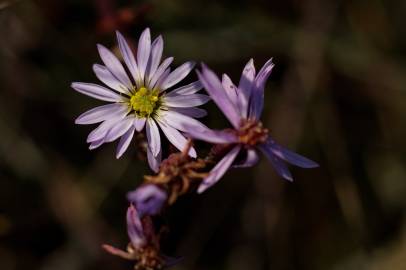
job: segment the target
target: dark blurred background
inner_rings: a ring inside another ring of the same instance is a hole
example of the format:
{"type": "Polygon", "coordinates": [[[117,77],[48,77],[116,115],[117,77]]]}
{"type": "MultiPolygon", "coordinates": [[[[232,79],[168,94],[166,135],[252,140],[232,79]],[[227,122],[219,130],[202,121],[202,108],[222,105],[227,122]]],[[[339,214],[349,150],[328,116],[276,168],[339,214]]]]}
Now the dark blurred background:
{"type": "MultiPolygon", "coordinates": [[[[406,139],[406,1],[358,0],[216,1],[212,0],[130,1],[99,0],[89,1],[78,0],[60,1],[0,0],[0,270],[38,269],[48,270],[95,269],[131,269],[131,264],[103,252],[100,247],[103,242],[124,248],[128,241],[125,228],[126,192],[139,184],[144,174],[151,173],[145,163],[137,157],[135,143],[122,159],[115,160],[115,142],[94,151],[88,151],[85,139],[92,126],[74,126],[74,120],[81,112],[102,103],[72,91],[71,81],[97,82],[91,70],[92,63],[101,62],[97,54],[96,42],[116,50],[115,30],[120,29],[134,46],[142,30],[149,26],[154,37],[162,33],[165,41],[164,54],[175,56],[176,66],[187,60],[204,61],[218,73],[226,72],[237,82],[246,62],[253,56],[258,70],[271,56],[277,65],[267,84],[263,121],[277,141],[320,163],[320,169],[307,170],[291,168],[296,181],[290,184],[279,178],[264,158],[256,168],[230,171],[218,185],[202,195],[188,195],[178,201],[164,217],[171,228],[163,245],[168,254],[185,256],[183,263],[175,268],[180,270],[317,269],[406,269],[406,139]]],[[[209,116],[204,120],[211,127],[224,127],[227,123],[213,104],[208,104],[209,116]]]]}

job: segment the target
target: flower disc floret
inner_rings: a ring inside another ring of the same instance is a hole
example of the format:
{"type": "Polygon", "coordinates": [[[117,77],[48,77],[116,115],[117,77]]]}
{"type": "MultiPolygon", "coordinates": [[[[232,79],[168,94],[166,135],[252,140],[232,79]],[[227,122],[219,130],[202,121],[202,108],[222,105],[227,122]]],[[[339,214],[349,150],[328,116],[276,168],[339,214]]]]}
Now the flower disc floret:
{"type": "Polygon", "coordinates": [[[132,110],[134,110],[138,117],[146,117],[153,113],[155,110],[159,108],[159,90],[149,90],[144,87],[142,87],[139,89],[131,96],[130,101],[130,106],[132,110]]]}

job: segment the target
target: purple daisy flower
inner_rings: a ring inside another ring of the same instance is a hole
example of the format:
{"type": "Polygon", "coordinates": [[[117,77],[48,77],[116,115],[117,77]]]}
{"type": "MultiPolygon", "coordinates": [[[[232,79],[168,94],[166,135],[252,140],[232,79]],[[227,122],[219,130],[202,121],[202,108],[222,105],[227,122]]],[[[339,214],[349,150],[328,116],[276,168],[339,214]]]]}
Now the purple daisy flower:
{"type": "Polygon", "coordinates": [[[304,168],[313,168],[318,166],[318,164],[277,144],[268,134],[268,130],[263,127],[259,119],[262,113],[264,104],[264,90],[266,81],[270,74],[274,65],[270,58],[256,75],[253,59],[251,59],[244,68],[238,87],[236,87],[228,76],[224,74],[221,82],[214,72],[203,64],[201,72],[197,72],[200,80],[211,97],[233,126],[232,130],[216,131],[208,129],[196,131],[193,127],[186,124],[187,132],[191,137],[212,143],[221,144],[228,144],[231,148],[224,156],[214,167],[211,171],[209,176],[203,180],[198,189],[200,194],[216,183],[232,165],[235,167],[249,167],[254,165],[259,161],[258,150],[262,151],[267,157],[279,175],[292,182],[292,177],[285,163],[286,162],[304,168]],[[235,160],[242,151],[246,159],[240,164],[235,164],[235,160]]]}
{"type": "MultiPolygon", "coordinates": [[[[147,27],[140,36],[136,58],[122,35],[117,31],[117,37],[120,51],[130,76],[127,73],[122,64],[112,52],[100,44],[97,47],[104,65],[94,64],[93,69],[96,75],[107,87],[89,83],[76,82],[72,83],[72,88],[81,93],[111,103],[94,108],[80,115],[76,120],[76,124],[89,124],[102,123],[91,132],[87,139],[90,149],[94,149],[107,142],[111,142],[120,138],[116,153],[117,158],[121,157],[128,147],[133,137],[135,131],[141,132],[145,126],[148,142],[147,152],[149,165],[154,171],[158,170],[161,159],[161,141],[159,128],[173,145],[180,150],[185,148],[187,141],[182,133],[184,129],[178,122],[186,122],[197,128],[206,127],[195,119],[206,115],[205,110],[195,107],[205,104],[209,99],[208,95],[197,94],[202,88],[201,82],[197,81],[168,92],[168,89],[177,84],[187,76],[194,67],[194,62],[186,62],[171,72],[170,65],[174,57],[167,58],[161,62],[163,47],[163,40],[161,35],[151,43],[150,31],[147,27]]],[[[191,157],[196,157],[196,150],[191,148],[189,153],[191,157]]]]}
{"type": "Polygon", "coordinates": [[[139,187],[135,190],[128,193],[127,195],[127,199],[136,206],[140,216],[149,215],[153,216],[159,213],[167,200],[168,196],[166,192],[157,186],[152,184],[146,184],[139,187]]]}

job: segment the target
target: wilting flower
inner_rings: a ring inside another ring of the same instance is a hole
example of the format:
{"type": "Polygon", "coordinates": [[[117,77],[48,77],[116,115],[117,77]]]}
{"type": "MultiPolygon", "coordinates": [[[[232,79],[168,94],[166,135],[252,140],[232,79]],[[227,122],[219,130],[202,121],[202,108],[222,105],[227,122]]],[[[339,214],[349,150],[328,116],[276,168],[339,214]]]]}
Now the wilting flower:
{"type": "MultiPolygon", "coordinates": [[[[156,185],[165,189],[165,194],[167,198],[165,202],[168,205],[172,205],[180,195],[186,194],[189,190],[194,188],[195,184],[200,183],[209,173],[202,171],[211,162],[209,158],[203,159],[193,159],[187,154],[192,146],[192,142],[190,139],[187,147],[181,152],[173,153],[166,158],[161,164],[157,175],[144,176],[144,181],[150,185],[156,185]]],[[[155,192],[149,192],[152,201],[156,201],[150,205],[159,205],[157,197],[161,197],[155,192]]],[[[145,195],[128,196],[129,200],[133,196],[133,200],[140,200],[140,198],[149,198],[145,195]]],[[[151,209],[155,209],[152,206],[151,209]]]]}
{"type": "Polygon", "coordinates": [[[256,76],[256,73],[252,58],[244,68],[238,87],[236,87],[227,75],[223,75],[222,82],[219,79],[210,69],[203,64],[201,72],[198,72],[198,76],[204,87],[211,97],[233,126],[232,130],[216,131],[207,129],[204,131],[198,131],[186,123],[184,124],[191,137],[213,143],[222,144],[226,144],[230,149],[214,167],[211,171],[208,177],[203,180],[198,189],[199,193],[203,192],[218,181],[232,165],[240,167],[247,167],[255,165],[259,159],[257,151],[259,149],[265,154],[279,175],[292,182],[292,177],[284,161],[303,168],[310,168],[317,167],[318,164],[277,144],[268,134],[268,130],[263,127],[259,119],[262,113],[264,102],[264,89],[266,81],[272,70],[273,66],[272,59],[266,62],[256,76]],[[240,164],[234,164],[237,157],[242,151],[246,159],[240,164]]]}
{"type": "MultiPolygon", "coordinates": [[[[76,82],[72,83],[72,88],[81,93],[100,100],[112,103],[97,107],[82,114],[76,120],[76,124],[89,124],[102,123],[90,133],[87,139],[91,149],[97,148],[104,143],[114,141],[120,138],[116,154],[117,159],[126,151],[133,137],[135,131],[141,132],[145,125],[148,142],[147,156],[150,166],[154,171],[158,170],[161,159],[161,141],[158,126],[173,145],[181,151],[188,142],[182,134],[184,127],[179,125],[179,121],[185,121],[196,128],[206,127],[194,118],[202,117],[207,113],[203,110],[195,107],[206,103],[209,99],[208,95],[197,94],[202,88],[201,81],[196,81],[168,92],[167,90],[178,83],[188,75],[194,66],[194,62],[186,62],[171,72],[170,67],[173,57],[166,58],[161,64],[163,48],[163,40],[161,35],[151,43],[150,31],[147,27],[140,36],[136,58],[122,35],[117,31],[117,37],[120,51],[130,75],[129,77],[122,64],[112,52],[102,45],[97,45],[99,53],[104,65],[94,64],[93,69],[96,75],[107,87],[101,86],[96,84],[76,82]]],[[[189,152],[189,156],[196,157],[195,149],[191,148],[189,152]]]]}
{"type": "Polygon", "coordinates": [[[152,184],[146,184],[139,187],[135,190],[127,194],[127,199],[136,206],[136,207],[141,218],[146,215],[155,215],[159,213],[166,202],[168,197],[167,193],[156,185],[152,184]]]}
{"type": "Polygon", "coordinates": [[[103,245],[103,248],[108,252],[112,254],[128,260],[132,260],[136,262],[134,269],[145,270],[150,270],[161,269],[164,267],[168,267],[172,266],[181,260],[178,258],[174,258],[161,254],[160,249],[160,243],[159,234],[156,234],[151,218],[147,215],[141,219],[137,210],[133,205],[130,205],[127,211],[127,229],[130,242],[127,247],[127,252],[109,245],[103,245]]]}

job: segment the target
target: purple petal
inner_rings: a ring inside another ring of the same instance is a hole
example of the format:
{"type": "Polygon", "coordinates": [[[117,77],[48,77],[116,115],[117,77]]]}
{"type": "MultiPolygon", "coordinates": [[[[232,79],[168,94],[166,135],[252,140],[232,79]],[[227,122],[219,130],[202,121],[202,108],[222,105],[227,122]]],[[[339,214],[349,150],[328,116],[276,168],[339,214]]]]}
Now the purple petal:
{"type": "Polygon", "coordinates": [[[273,166],[278,174],[285,179],[289,181],[293,181],[292,175],[291,174],[286,165],[280,158],[276,156],[268,146],[264,145],[260,145],[259,147],[266,156],[273,166]]]}
{"type": "Polygon", "coordinates": [[[149,58],[151,50],[151,37],[149,28],[146,28],[142,33],[139,40],[137,52],[137,61],[140,74],[141,78],[143,79],[146,77],[144,77],[149,58]]]}
{"type": "Polygon", "coordinates": [[[237,89],[230,78],[225,74],[223,74],[222,81],[222,85],[226,93],[233,104],[238,108],[239,100],[238,102],[238,97],[236,89],[237,89]]]}
{"type": "Polygon", "coordinates": [[[239,140],[235,134],[225,131],[216,131],[208,129],[202,130],[197,130],[192,126],[185,124],[183,129],[186,134],[190,137],[194,139],[196,139],[204,141],[211,143],[220,144],[224,144],[235,143],[239,140]]]}
{"type": "Polygon", "coordinates": [[[147,84],[148,88],[153,89],[154,89],[156,84],[161,77],[164,72],[165,72],[172,62],[174,58],[173,57],[169,57],[164,60],[153,75],[149,82],[147,84]]]}
{"type": "Polygon", "coordinates": [[[97,46],[98,48],[99,54],[102,60],[105,65],[114,76],[129,89],[131,89],[132,85],[132,84],[124,68],[120,62],[114,54],[108,49],[99,43],[97,46]]]}
{"type": "Polygon", "coordinates": [[[127,199],[134,204],[141,218],[146,215],[151,216],[156,215],[160,212],[168,197],[166,192],[160,188],[155,185],[151,184],[147,184],[139,187],[134,191],[127,193],[127,199]]]}
{"type": "Polygon", "coordinates": [[[168,110],[173,111],[192,117],[197,118],[201,118],[206,116],[207,114],[206,110],[199,108],[192,108],[194,107],[188,108],[182,108],[172,107],[168,107],[168,110]]]}
{"type": "Polygon", "coordinates": [[[152,170],[156,173],[159,171],[159,167],[161,162],[162,150],[155,158],[151,151],[149,146],[148,148],[147,146],[147,156],[149,165],[152,170]]]}
{"type": "Polygon", "coordinates": [[[117,30],[116,33],[119,46],[120,51],[122,55],[123,59],[126,64],[126,65],[132,76],[138,87],[142,87],[141,83],[142,79],[139,72],[138,66],[135,59],[133,52],[124,38],[117,30]]]}
{"type": "Polygon", "coordinates": [[[240,123],[241,117],[237,109],[229,98],[222,86],[222,85],[218,78],[209,68],[202,64],[202,72],[197,71],[198,76],[206,90],[210,95],[219,108],[229,120],[235,128],[238,128],[240,123]]]}
{"type": "Polygon", "coordinates": [[[146,122],[146,118],[137,118],[139,117],[135,118],[134,125],[137,131],[138,132],[142,131],[142,130],[144,127],[146,122]]]}
{"type": "Polygon", "coordinates": [[[75,121],[76,124],[86,125],[89,124],[93,124],[101,122],[106,120],[112,117],[112,116],[119,115],[126,113],[128,109],[127,106],[124,105],[120,103],[112,103],[114,104],[109,104],[96,107],[81,114],[75,121]]]}
{"type": "Polygon", "coordinates": [[[116,154],[116,158],[119,159],[125,152],[128,148],[132,139],[134,134],[135,128],[133,125],[125,134],[121,137],[117,147],[116,154]]]}
{"type": "Polygon", "coordinates": [[[102,65],[96,64],[93,65],[93,70],[97,78],[109,87],[121,93],[128,95],[130,94],[129,89],[116,78],[109,70],[109,69],[102,65]]]}
{"type": "Polygon", "coordinates": [[[271,73],[272,69],[273,69],[274,65],[272,62],[272,59],[269,59],[264,65],[258,73],[256,78],[255,79],[252,91],[252,95],[250,103],[250,107],[249,114],[250,118],[257,119],[259,119],[262,113],[263,108],[264,104],[264,90],[266,82],[271,73]]]}
{"type": "Polygon", "coordinates": [[[241,76],[238,88],[240,92],[238,93],[239,101],[239,107],[241,115],[245,118],[247,117],[249,101],[255,76],[255,69],[253,61],[251,58],[244,68],[241,76]]]}
{"type": "Polygon", "coordinates": [[[134,122],[134,118],[133,115],[130,115],[123,119],[119,122],[114,125],[107,133],[105,139],[106,142],[110,142],[114,141],[123,135],[132,127],[134,122]]]}
{"type": "Polygon", "coordinates": [[[152,44],[151,53],[147,67],[147,71],[146,80],[144,81],[148,82],[152,77],[156,71],[160,63],[163,51],[163,40],[162,36],[157,37],[152,44]]]}
{"type": "Polygon", "coordinates": [[[319,167],[319,165],[315,162],[307,158],[285,148],[275,142],[271,139],[268,139],[266,144],[268,148],[273,154],[282,159],[296,166],[303,168],[312,168],[319,167]]]}
{"type": "Polygon", "coordinates": [[[206,95],[200,94],[190,94],[192,95],[188,95],[168,96],[164,96],[164,101],[163,101],[166,106],[175,107],[193,107],[202,105],[206,103],[210,100],[210,97],[206,95]]]}
{"type": "Polygon", "coordinates": [[[203,87],[202,83],[200,81],[196,81],[187,85],[180,87],[169,92],[167,95],[168,96],[187,95],[194,94],[201,90],[203,87]]]}
{"type": "Polygon", "coordinates": [[[163,83],[162,86],[162,90],[168,89],[169,88],[178,83],[186,77],[191,71],[194,68],[195,64],[194,62],[186,62],[177,68],[172,72],[169,75],[163,83]]]}
{"type": "Polygon", "coordinates": [[[111,102],[119,102],[123,100],[123,97],[111,90],[106,88],[99,85],[88,83],[75,82],[71,84],[71,87],[75,90],[81,93],[100,100],[111,102]]]}
{"type": "Polygon", "coordinates": [[[198,193],[202,193],[203,192],[212,186],[220,180],[220,179],[226,172],[232,164],[235,159],[237,156],[241,148],[241,146],[237,145],[220,160],[214,168],[210,171],[210,175],[204,179],[202,183],[199,185],[198,189],[198,193]]]}
{"type": "Polygon", "coordinates": [[[205,130],[208,129],[205,125],[198,121],[188,116],[172,111],[166,111],[161,113],[160,117],[168,124],[174,128],[181,131],[185,131],[185,126],[183,125],[187,125],[197,131],[201,130],[205,130]]]}
{"type": "MultiPolygon", "coordinates": [[[[178,150],[183,151],[187,145],[187,139],[177,130],[167,124],[160,119],[158,119],[158,123],[163,132],[168,139],[178,150]]],[[[192,147],[189,152],[189,155],[195,159],[197,155],[195,149],[192,147]]]]}
{"type": "Polygon", "coordinates": [[[159,130],[155,122],[152,118],[149,118],[146,123],[146,133],[148,141],[148,144],[154,157],[156,157],[159,153],[161,150],[161,144],[159,130]]]}
{"type": "Polygon", "coordinates": [[[259,156],[256,151],[257,150],[252,149],[248,149],[247,151],[245,160],[240,164],[237,164],[232,167],[237,168],[244,168],[251,167],[257,164],[259,160],[259,156]]]}
{"type": "Polygon", "coordinates": [[[146,239],[143,230],[142,224],[138,213],[136,209],[132,204],[129,208],[128,206],[127,215],[127,229],[129,237],[134,248],[142,248],[146,243],[146,239]]]}

